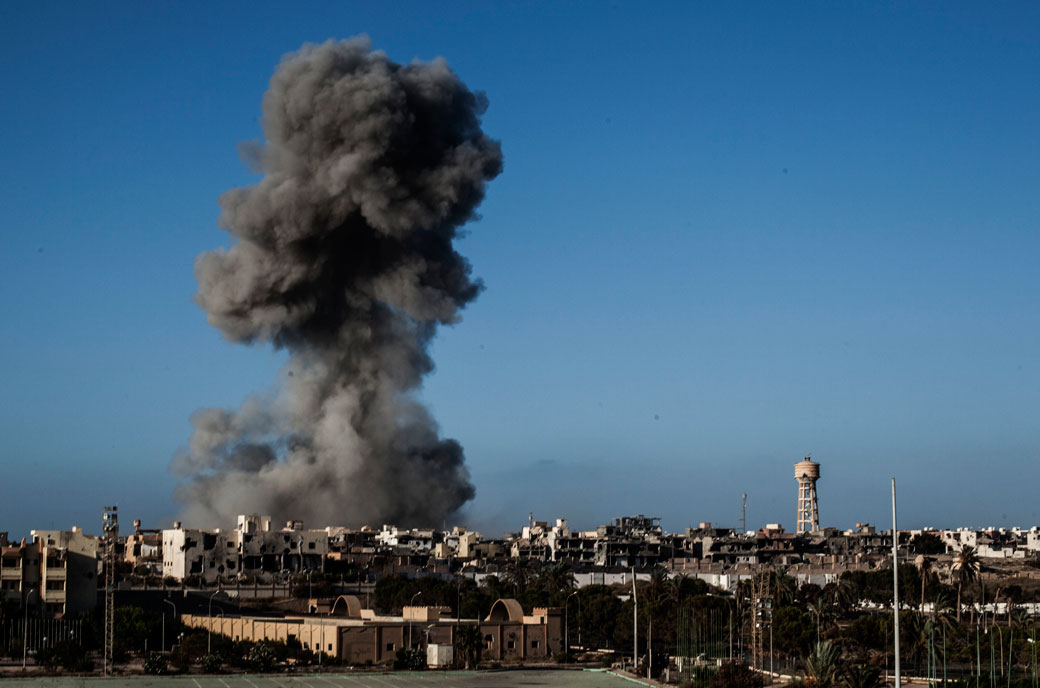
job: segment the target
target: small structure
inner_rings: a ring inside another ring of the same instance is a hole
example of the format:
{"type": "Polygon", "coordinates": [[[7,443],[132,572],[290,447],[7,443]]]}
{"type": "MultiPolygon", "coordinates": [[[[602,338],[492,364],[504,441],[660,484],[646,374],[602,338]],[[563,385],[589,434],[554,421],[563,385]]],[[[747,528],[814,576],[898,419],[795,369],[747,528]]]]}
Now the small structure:
{"type": "Polygon", "coordinates": [[[431,644],[427,645],[427,665],[432,668],[446,667],[452,665],[453,661],[453,646],[446,644],[431,644]]]}

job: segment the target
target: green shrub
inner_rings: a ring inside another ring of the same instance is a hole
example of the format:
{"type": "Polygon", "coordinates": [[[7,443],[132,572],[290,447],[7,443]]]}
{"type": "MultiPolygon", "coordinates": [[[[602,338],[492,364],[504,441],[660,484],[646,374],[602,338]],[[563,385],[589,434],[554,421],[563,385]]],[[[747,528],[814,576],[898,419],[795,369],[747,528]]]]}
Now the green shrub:
{"type": "Polygon", "coordinates": [[[423,652],[421,648],[407,649],[409,648],[401,648],[397,650],[393,666],[394,670],[421,670],[426,669],[426,660],[423,652]]]}
{"type": "Polygon", "coordinates": [[[764,684],[764,677],[751,669],[747,663],[737,660],[723,663],[715,674],[709,681],[709,688],[761,688],[764,684]]]}
{"type": "Polygon", "coordinates": [[[143,672],[150,675],[164,675],[168,673],[168,664],[166,656],[160,653],[153,652],[147,656],[143,663],[143,672]]]}
{"type": "Polygon", "coordinates": [[[257,643],[250,648],[247,654],[246,658],[248,666],[255,671],[262,673],[268,672],[272,669],[275,659],[275,654],[272,648],[265,643],[257,643]]]}
{"type": "Polygon", "coordinates": [[[211,653],[203,656],[200,660],[200,666],[204,673],[210,674],[219,673],[223,665],[223,661],[220,655],[215,653],[211,653]]]}
{"type": "Polygon", "coordinates": [[[71,640],[64,640],[48,647],[39,649],[35,654],[36,662],[51,671],[56,671],[59,667],[70,672],[85,672],[93,670],[93,663],[88,657],[85,649],[76,642],[71,640]]]}

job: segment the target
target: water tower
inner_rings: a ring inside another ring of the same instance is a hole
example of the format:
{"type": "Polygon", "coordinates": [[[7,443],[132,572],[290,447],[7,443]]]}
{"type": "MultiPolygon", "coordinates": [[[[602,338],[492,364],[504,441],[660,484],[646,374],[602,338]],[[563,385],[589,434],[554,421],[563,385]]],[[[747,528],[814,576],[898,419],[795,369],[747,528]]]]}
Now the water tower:
{"type": "Polygon", "coordinates": [[[819,524],[816,483],[820,476],[819,463],[812,461],[808,456],[801,461],[795,464],[795,478],[798,482],[797,519],[796,534],[820,530],[819,524]]]}

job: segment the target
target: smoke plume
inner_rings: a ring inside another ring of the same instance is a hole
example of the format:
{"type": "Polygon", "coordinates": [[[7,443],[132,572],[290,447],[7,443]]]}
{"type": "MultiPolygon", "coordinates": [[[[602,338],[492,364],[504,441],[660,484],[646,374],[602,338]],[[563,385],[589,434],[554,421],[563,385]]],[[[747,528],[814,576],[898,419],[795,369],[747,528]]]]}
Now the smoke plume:
{"type": "Polygon", "coordinates": [[[197,301],[227,340],[247,344],[269,342],[290,352],[277,395],[252,397],[237,410],[203,409],[192,415],[193,432],[188,448],[174,457],[171,470],[188,478],[176,491],[185,522],[212,526],[232,522],[237,513],[266,513],[280,519],[301,518],[313,525],[378,523],[433,524],[452,516],[474,493],[459,442],[440,438],[437,425],[413,394],[433,366],[427,348],[439,324],[457,323],[460,311],[483,287],[471,277],[470,263],[452,247],[460,226],[473,218],[486,184],[502,171],[501,147],[482,132],[479,120],[487,105],[482,94],[469,91],[442,59],[401,65],[372,50],[366,38],[307,46],[282,60],[262,101],[264,144],[247,151],[264,176],[255,186],[232,189],[221,196],[220,224],[238,240],[229,248],[203,253],[196,259],[197,301]]]}

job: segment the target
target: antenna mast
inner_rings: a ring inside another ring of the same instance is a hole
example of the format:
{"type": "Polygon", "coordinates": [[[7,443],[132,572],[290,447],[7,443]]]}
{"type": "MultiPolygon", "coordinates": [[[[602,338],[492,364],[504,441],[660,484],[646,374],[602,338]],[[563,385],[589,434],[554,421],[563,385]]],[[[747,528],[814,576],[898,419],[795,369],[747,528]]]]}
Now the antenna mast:
{"type": "Polygon", "coordinates": [[[114,630],[114,604],[116,553],[116,546],[118,538],[118,522],[117,505],[103,507],[103,533],[102,540],[105,576],[105,616],[104,639],[104,676],[111,676],[113,660],[114,630]]]}
{"type": "Polygon", "coordinates": [[[741,534],[742,538],[746,533],[747,531],[746,524],[746,510],[747,492],[742,493],[742,515],[741,519],[742,527],[741,534]]]}

